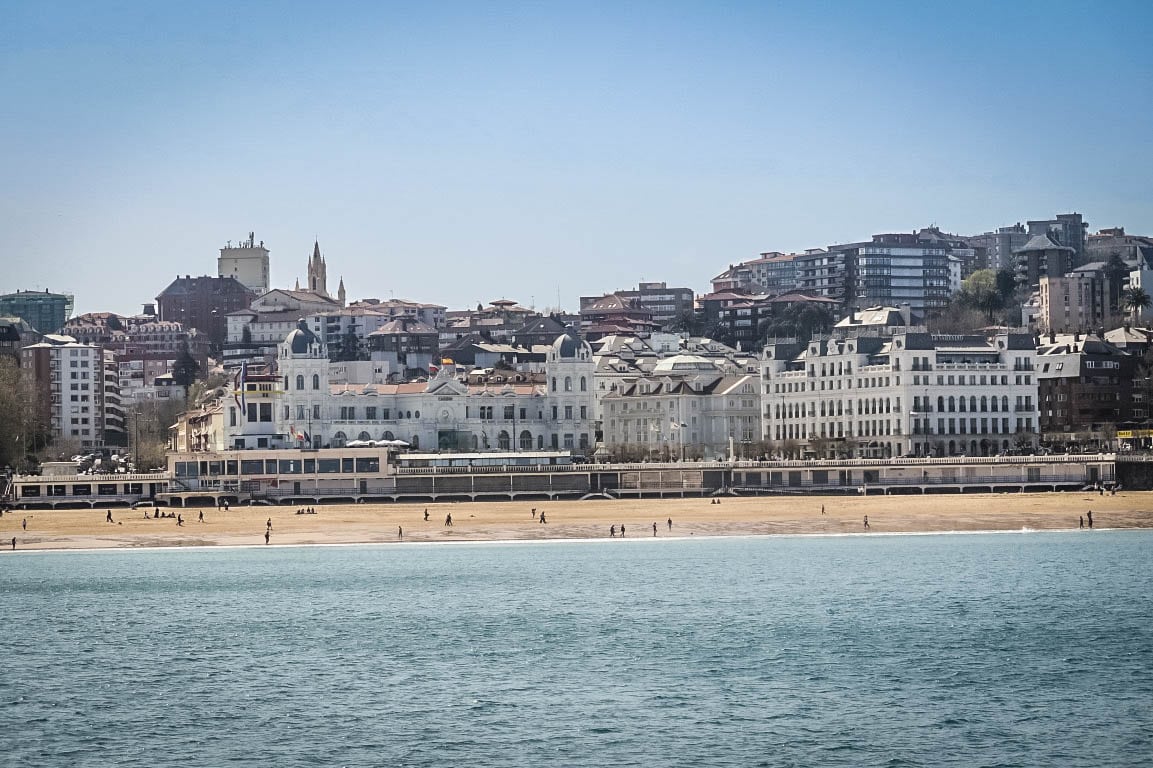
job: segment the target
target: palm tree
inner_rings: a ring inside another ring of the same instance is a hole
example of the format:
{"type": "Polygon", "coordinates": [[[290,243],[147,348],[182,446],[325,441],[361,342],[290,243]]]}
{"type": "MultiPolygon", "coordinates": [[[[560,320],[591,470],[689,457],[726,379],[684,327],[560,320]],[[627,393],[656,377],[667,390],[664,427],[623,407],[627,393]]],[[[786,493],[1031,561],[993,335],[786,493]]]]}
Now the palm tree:
{"type": "Polygon", "coordinates": [[[1137,324],[1141,312],[1153,305],[1153,298],[1142,288],[1138,286],[1132,286],[1124,290],[1122,297],[1122,305],[1126,307],[1132,314],[1133,323],[1137,324]]]}

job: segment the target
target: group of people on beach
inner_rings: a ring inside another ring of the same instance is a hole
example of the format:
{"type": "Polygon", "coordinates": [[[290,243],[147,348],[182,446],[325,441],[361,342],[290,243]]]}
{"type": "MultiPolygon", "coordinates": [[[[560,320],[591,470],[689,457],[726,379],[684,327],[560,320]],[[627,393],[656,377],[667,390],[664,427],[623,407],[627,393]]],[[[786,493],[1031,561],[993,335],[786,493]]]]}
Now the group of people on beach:
{"type": "Polygon", "coordinates": [[[1083,530],[1086,526],[1086,518],[1087,520],[1089,529],[1093,529],[1093,514],[1091,510],[1088,510],[1085,516],[1079,516],[1079,528],[1083,530]]]}
{"type": "MultiPolygon", "coordinates": [[[[175,512],[165,512],[158,510],[151,517],[146,510],[144,514],[144,519],[176,519],[178,525],[183,525],[183,520],[182,515],[175,512]]],[[[107,522],[113,522],[110,510],[106,518],[107,522]]],[[[200,515],[200,521],[203,522],[203,513],[201,510],[200,515]]]]}
{"type": "MultiPolygon", "coordinates": [[[[610,538],[617,538],[618,526],[614,524],[610,526],[610,538]]],[[[626,526],[622,523],[619,527],[619,533],[621,538],[624,538],[626,534],[626,526]]],[[[654,521],[652,524],[653,537],[657,536],[658,530],[658,524],[654,521]]],[[[671,531],[673,524],[671,517],[667,521],[667,528],[671,531]]]]}
{"type": "Polygon", "coordinates": [[[300,508],[294,513],[297,515],[312,515],[317,514],[314,508],[310,507],[300,508]]]}

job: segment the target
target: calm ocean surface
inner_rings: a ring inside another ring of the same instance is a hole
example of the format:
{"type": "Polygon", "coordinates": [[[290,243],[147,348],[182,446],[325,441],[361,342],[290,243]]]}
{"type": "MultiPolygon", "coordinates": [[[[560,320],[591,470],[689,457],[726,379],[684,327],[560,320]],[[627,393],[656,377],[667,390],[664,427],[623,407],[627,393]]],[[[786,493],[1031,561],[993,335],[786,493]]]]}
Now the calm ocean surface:
{"type": "Polygon", "coordinates": [[[7,766],[813,766],[1135,766],[1153,763],[1153,531],[620,541],[0,554],[0,764],[7,766]]]}

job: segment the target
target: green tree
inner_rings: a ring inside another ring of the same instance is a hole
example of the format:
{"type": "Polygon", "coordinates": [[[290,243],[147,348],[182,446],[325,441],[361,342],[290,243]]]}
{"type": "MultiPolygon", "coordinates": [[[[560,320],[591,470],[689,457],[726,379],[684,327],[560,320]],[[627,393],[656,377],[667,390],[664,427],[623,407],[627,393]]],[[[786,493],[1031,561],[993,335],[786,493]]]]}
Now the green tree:
{"type": "Polygon", "coordinates": [[[342,361],[354,361],[364,359],[362,356],[362,347],[360,339],[351,329],[343,335],[338,343],[334,347],[330,353],[330,359],[335,362],[342,361]]]}
{"type": "Polygon", "coordinates": [[[0,469],[10,466],[18,470],[26,469],[26,457],[42,449],[48,441],[48,434],[39,397],[25,373],[14,358],[0,355],[0,469]]]}
{"type": "Polygon", "coordinates": [[[199,365],[190,352],[187,345],[185,345],[175,362],[172,373],[173,377],[173,383],[179,386],[188,387],[196,380],[199,369],[199,365]]]}
{"type": "Polygon", "coordinates": [[[997,273],[992,269],[976,270],[963,281],[960,296],[961,301],[965,304],[984,313],[986,321],[992,322],[996,311],[1004,306],[1003,296],[998,285],[997,273]]]}
{"type": "Polygon", "coordinates": [[[1134,324],[1138,323],[1141,312],[1153,305],[1153,298],[1142,288],[1138,286],[1132,286],[1125,289],[1122,295],[1122,304],[1132,315],[1131,319],[1134,324]]]}
{"type": "Polygon", "coordinates": [[[1130,272],[1130,268],[1124,261],[1119,253],[1115,252],[1110,254],[1103,270],[1107,288],[1107,303],[1110,323],[1120,313],[1122,306],[1122,298],[1125,284],[1130,272]]]}

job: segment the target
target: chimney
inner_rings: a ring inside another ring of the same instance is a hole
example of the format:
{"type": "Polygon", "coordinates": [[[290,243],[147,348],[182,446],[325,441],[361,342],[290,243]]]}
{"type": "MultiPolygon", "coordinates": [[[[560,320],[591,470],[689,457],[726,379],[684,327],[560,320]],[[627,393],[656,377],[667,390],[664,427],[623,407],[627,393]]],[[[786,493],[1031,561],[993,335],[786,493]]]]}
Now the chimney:
{"type": "Polygon", "coordinates": [[[902,318],[906,327],[911,326],[911,308],[910,303],[900,303],[899,310],[902,318]]]}

